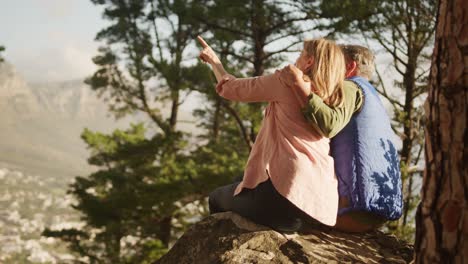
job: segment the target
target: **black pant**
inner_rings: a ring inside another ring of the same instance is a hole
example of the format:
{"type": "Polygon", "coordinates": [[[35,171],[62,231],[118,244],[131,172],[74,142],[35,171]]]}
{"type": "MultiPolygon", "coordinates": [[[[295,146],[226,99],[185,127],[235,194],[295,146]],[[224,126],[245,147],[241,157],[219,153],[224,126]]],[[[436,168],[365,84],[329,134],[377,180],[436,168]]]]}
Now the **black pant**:
{"type": "Polygon", "coordinates": [[[232,211],[253,221],[259,224],[265,225],[274,228],[280,226],[285,226],[292,225],[298,219],[306,217],[305,213],[276,191],[270,179],[269,179],[253,189],[243,189],[238,195],[233,196],[235,190],[239,182],[217,188],[209,196],[209,208],[211,214],[221,212],[232,211]]]}

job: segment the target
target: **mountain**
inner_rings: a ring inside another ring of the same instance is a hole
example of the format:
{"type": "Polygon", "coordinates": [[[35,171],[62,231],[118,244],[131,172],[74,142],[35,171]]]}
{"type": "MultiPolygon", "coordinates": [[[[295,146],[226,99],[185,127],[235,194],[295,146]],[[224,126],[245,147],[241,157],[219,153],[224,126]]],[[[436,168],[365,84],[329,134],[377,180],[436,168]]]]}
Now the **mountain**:
{"type": "MultiPolygon", "coordinates": [[[[127,129],[130,123],[135,123],[141,121],[148,121],[143,114],[115,120],[108,111],[108,105],[87,85],[81,80],[61,82],[39,83],[27,83],[10,63],[0,63],[0,167],[8,167],[29,173],[53,175],[67,178],[88,173],[91,169],[86,161],[88,154],[85,143],[81,140],[80,135],[84,128],[102,132],[110,132],[117,128],[127,129]]],[[[190,109],[183,105],[179,113],[180,120],[186,121],[179,126],[180,129],[193,132],[197,131],[193,124],[193,117],[190,109]]],[[[163,116],[167,116],[171,105],[160,105],[163,116]]]]}
{"type": "MultiPolygon", "coordinates": [[[[70,207],[74,202],[73,197],[66,195],[67,185],[76,176],[86,176],[92,169],[86,161],[89,154],[84,143],[79,136],[85,127],[95,131],[110,132],[117,128],[127,129],[131,122],[145,121],[143,115],[129,117],[116,121],[108,112],[106,103],[81,80],[49,83],[27,83],[10,63],[0,63],[0,263],[73,263],[72,258],[62,242],[56,239],[41,237],[41,233],[45,227],[57,228],[81,225],[79,215],[70,207]]],[[[180,112],[180,120],[194,120],[188,108],[180,112]]],[[[197,130],[190,124],[185,124],[179,128],[192,132],[197,130]]],[[[162,109],[162,113],[165,117],[170,111],[162,109]]]]}
{"type": "Polygon", "coordinates": [[[85,127],[95,130],[108,132],[118,127],[124,128],[131,121],[127,120],[116,121],[107,114],[107,105],[82,81],[72,81],[57,83],[50,83],[30,84],[23,80],[10,63],[1,63],[0,69],[0,161],[14,167],[19,167],[29,172],[67,176],[72,176],[88,172],[90,168],[86,163],[87,153],[84,142],[80,139],[80,135],[85,127]]]}

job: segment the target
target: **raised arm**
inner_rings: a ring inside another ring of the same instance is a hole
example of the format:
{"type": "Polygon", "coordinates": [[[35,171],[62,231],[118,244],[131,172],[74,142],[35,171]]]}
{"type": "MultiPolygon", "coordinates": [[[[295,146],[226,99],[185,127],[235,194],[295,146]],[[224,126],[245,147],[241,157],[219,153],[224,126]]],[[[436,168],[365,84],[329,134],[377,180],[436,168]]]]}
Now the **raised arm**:
{"type": "Polygon", "coordinates": [[[203,49],[201,51],[199,57],[202,61],[211,65],[216,78],[219,83],[222,80],[223,76],[227,74],[220,60],[216,54],[212,49],[205,41],[201,36],[197,36],[197,39],[203,49]]]}
{"type": "Polygon", "coordinates": [[[219,95],[229,100],[247,102],[268,102],[273,101],[292,102],[294,99],[289,89],[285,86],[284,86],[279,77],[281,75],[281,71],[277,71],[273,74],[250,78],[237,78],[227,73],[218,57],[207,43],[198,35],[198,41],[203,48],[199,57],[205,62],[211,65],[218,82],[216,90],[219,95]]]}

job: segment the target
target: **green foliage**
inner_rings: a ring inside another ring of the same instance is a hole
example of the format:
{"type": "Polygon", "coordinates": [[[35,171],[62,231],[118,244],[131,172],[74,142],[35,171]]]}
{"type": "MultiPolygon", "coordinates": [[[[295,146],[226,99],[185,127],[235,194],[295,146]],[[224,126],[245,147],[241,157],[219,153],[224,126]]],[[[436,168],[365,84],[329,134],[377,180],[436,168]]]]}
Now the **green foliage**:
{"type": "Polygon", "coordinates": [[[167,247],[157,240],[151,240],[143,244],[142,250],[140,253],[139,263],[144,264],[150,264],[162,257],[168,251],[167,247]]]}
{"type": "MultiPolygon", "coordinates": [[[[6,49],[2,46],[0,46],[0,55],[2,54],[1,53],[6,49]]],[[[0,57],[0,62],[3,62],[4,60],[2,56],[1,55],[0,57]]]]}
{"type": "Polygon", "coordinates": [[[90,261],[96,260],[100,263],[114,262],[118,263],[123,262],[135,263],[136,259],[142,257],[140,250],[146,250],[152,254],[162,254],[167,247],[168,239],[163,223],[173,215],[178,209],[175,202],[191,194],[202,193],[207,194],[206,184],[196,182],[200,179],[194,175],[195,164],[189,157],[174,149],[183,149],[185,142],[179,135],[169,139],[160,134],[156,134],[149,139],[145,138],[147,131],[142,124],[138,124],[125,131],[117,130],[109,135],[86,130],[81,134],[91,153],[89,163],[98,167],[97,171],[86,177],[77,177],[74,183],[70,185],[69,193],[73,195],[77,202],[73,207],[82,213],[86,225],[79,230],[73,229],[56,231],[46,230],[43,235],[57,237],[69,243],[70,249],[82,256],[88,256],[90,261]],[[139,242],[130,249],[120,245],[127,238],[131,238],[139,242]]]}
{"type": "MultiPolygon", "coordinates": [[[[182,230],[188,225],[182,209],[184,205],[204,198],[215,187],[225,184],[240,175],[248,153],[246,148],[231,148],[237,141],[226,141],[222,139],[216,144],[205,140],[197,147],[187,145],[190,134],[176,130],[178,107],[183,101],[180,92],[198,91],[214,99],[214,82],[209,69],[201,64],[186,64],[183,60],[184,51],[197,33],[199,27],[191,20],[191,7],[180,1],[92,1],[96,4],[105,6],[104,15],[112,24],[98,33],[97,39],[106,42],[94,59],[98,69],[86,82],[104,98],[108,101],[111,111],[119,117],[139,112],[145,114],[152,123],[148,126],[138,124],[125,131],[117,130],[108,135],[87,130],[81,134],[90,152],[89,163],[97,167],[96,171],[86,177],[77,177],[68,192],[78,201],[73,207],[81,213],[85,226],[78,229],[46,230],[43,235],[62,238],[73,252],[93,263],[133,263],[150,262],[164,253],[175,232],[182,230]],[[158,23],[169,23],[172,32],[162,37],[158,23]],[[171,103],[171,111],[168,118],[162,115],[162,103],[171,103]],[[127,245],[123,242],[129,239],[134,240],[135,244],[127,245]]],[[[238,138],[238,129],[232,129],[233,133],[226,137],[238,138]]],[[[227,121],[234,128],[235,123],[227,121]]]]}
{"type": "Polygon", "coordinates": [[[96,167],[96,171],[85,177],[77,177],[68,190],[78,201],[73,207],[81,213],[84,226],[80,228],[60,230],[45,230],[43,235],[59,238],[66,242],[71,250],[92,263],[151,263],[164,254],[176,235],[181,232],[192,222],[188,221],[206,215],[206,195],[215,188],[228,183],[241,175],[262,120],[262,104],[249,104],[229,102],[219,97],[215,91],[215,79],[207,66],[194,60],[189,48],[195,47],[194,38],[203,31],[207,40],[218,53],[229,72],[239,77],[265,74],[266,70],[276,67],[283,61],[285,53],[296,51],[306,32],[315,29],[323,29],[330,33],[356,31],[364,28],[362,21],[370,21],[374,15],[380,15],[380,6],[373,0],[366,6],[363,1],[249,1],[165,0],[149,1],[90,0],[95,4],[104,7],[103,16],[110,23],[97,34],[96,38],[102,45],[93,60],[99,69],[85,82],[107,101],[111,112],[118,118],[134,114],[142,114],[147,117],[146,122],[107,134],[85,130],[82,135],[90,153],[88,163],[96,167]],[[183,95],[196,93],[206,101],[193,112],[200,132],[195,135],[177,129],[179,106],[184,103],[183,95]],[[187,204],[193,205],[198,211],[187,211],[187,204]],[[343,12],[344,6],[357,12],[343,12]],[[169,113],[165,112],[165,105],[170,106],[169,113]],[[319,18],[329,18],[324,24],[319,18]],[[282,41],[292,43],[282,46],[282,41]]]}
{"type": "Polygon", "coordinates": [[[349,34],[353,35],[359,32],[359,29],[362,23],[369,24],[371,16],[378,14],[379,2],[382,1],[373,0],[369,1],[365,0],[346,0],[342,1],[320,1],[320,8],[321,11],[320,16],[327,19],[330,22],[322,27],[333,31],[334,32],[343,34],[349,34]]]}

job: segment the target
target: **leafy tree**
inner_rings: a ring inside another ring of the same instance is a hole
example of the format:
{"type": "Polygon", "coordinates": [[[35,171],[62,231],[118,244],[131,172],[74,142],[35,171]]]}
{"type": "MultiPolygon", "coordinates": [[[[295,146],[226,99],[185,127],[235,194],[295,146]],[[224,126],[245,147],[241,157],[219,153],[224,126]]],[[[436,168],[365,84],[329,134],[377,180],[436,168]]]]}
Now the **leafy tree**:
{"type": "Polygon", "coordinates": [[[117,118],[136,113],[145,115],[149,121],[148,126],[138,125],[126,131],[117,130],[109,136],[89,131],[83,132],[83,139],[88,145],[92,154],[88,162],[98,167],[98,171],[86,177],[77,177],[69,192],[75,196],[78,202],[75,208],[82,213],[85,227],[79,230],[46,230],[45,235],[58,237],[68,242],[72,250],[94,262],[142,262],[145,256],[140,253],[148,251],[148,255],[158,256],[170,244],[174,217],[183,202],[188,203],[206,194],[195,195],[198,191],[207,192],[203,184],[195,184],[193,162],[188,159],[187,143],[188,133],[177,130],[179,107],[183,102],[188,87],[196,88],[208,78],[208,69],[199,65],[187,65],[183,60],[183,55],[197,31],[198,26],[191,20],[191,6],[184,1],[154,1],[92,0],[94,4],[104,6],[104,17],[112,23],[99,32],[96,38],[106,44],[99,49],[100,54],[93,59],[98,69],[86,82],[104,98],[108,101],[111,110],[117,118]],[[121,244],[128,237],[137,239],[133,252],[128,252],[129,247],[122,248],[121,244]],[[162,105],[167,102],[172,106],[166,117],[162,105]]]}
{"type": "Polygon", "coordinates": [[[460,29],[465,28],[468,14],[468,5],[451,0],[440,0],[439,10],[428,95],[425,111],[427,116],[426,130],[426,152],[425,159],[426,163],[422,191],[422,200],[419,206],[416,220],[417,226],[415,249],[415,263],[453,263],[457,264],[466,263],[468,258],[467,241],[468,228],[466,210],[468,202],[467,192],[468,188],[466,158],[468,140],[467,125],[467,85],[468,75],[466,69],[468,65],[466,34],[460,29]]]}
{"type": "Polygon", "coordinates": [[[430,53],[435,27],[436,0],[426,0],[422,1],[406,0],[365,1],[357,0],[353,1],[322,1],[323,16],[331,19],[330,27],[345,29],[341,31],[349,33],[354,32],[355,36],[363,36],[366,40],[379,45],[393,60],[392,66],[396,73],[393,83],[399,92],[393,94],[384,82],[380,73],[378,71],[378,92],[391,104],[394,114],[392,127],[402,141],[402,147],[400,151],[402,178],[405,206],[402,218],[397,222],[390,223],[387,227],[400,236],[408,240],[412,240],[414,232],[414,221],[412,216],[419,198],[415,181],[415,177],[422,177],[422,170],[418,168],[422,155],[424,138],[423,131],[423,114],[421,102],[426,95],[430,53]]]}
{"type": "Polygon", "coordinates": [[[149,247],[154,252],[164,253],[170,238],[164,225],[167,216],[177,210],[174,204],[190,186],[187,178],[180,178],[174,179],[173,175],[188,175],[181,170],[189,169],[191,164],[186,162],[181,154],[169,156],[164,153],[173,146],[171,141],[165,141],[163,136],[159,134],[148,140],[144,134],[148,132],[142,124],[134,125],[127,131],[116,130],[110,136],[85,130],[82,136],[92,154],[89,160],[89,164],[97,166],[99,170],[86,177],[77,177],[68,192],[76,198],[77,202],[73,207],[82,213],[82,219],[86,223],[82,229],[54,230],[47,230],[43,233],[47,236],[58,237],[69,243],[70,248],[93,263],[134,263],[142,260],[146,256],[141,256],[139,251],[149,247]],[[122,248],[122,243],[126,240],[134,240],[138,244],[122,248]],[[155,159],[161,162],[155,164],[155,159]]]}

